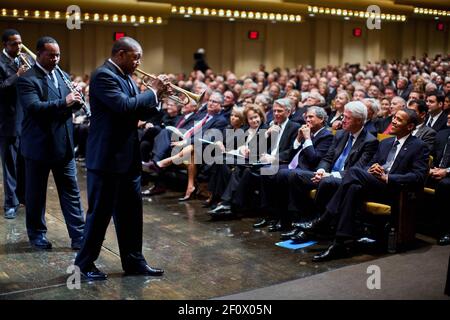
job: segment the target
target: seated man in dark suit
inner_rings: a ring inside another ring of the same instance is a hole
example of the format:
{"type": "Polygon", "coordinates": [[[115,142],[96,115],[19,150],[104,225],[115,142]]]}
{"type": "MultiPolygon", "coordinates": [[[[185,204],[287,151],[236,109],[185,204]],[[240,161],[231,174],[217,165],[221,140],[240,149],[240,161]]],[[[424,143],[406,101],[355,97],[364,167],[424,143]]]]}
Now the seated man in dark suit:
{"type": "Polygon", "coordinates": [[[426,102],[428,109],[428,116],[425,120],[426,125],[438,132],[442,130],[447,128],[446,124],[447,122],[447,115],[449,110],[444,110],[443,108],[445,100],[444,96],[436,92],[428,94],[426,98],[426,102]]]}
{"type": "MultiPolygon", "coordinates": [[[[310,190],[317,188],[317,194],[314,202],[320,213],[324,211],[325,206],[339,187],[348,169],[352,167],[363,167],[368,164],[375,153],[378,145],[378,140],[364,129],[364,125],[367,115],[367,108],[361,101],[353,101],[346,104],[344,113],[343,124],[343,130],[337,132],[327,153],[320,162],[315,171],[295,171],[290,174],[286,183],[289,184],[289,193],[288,208],[291,214],[301,212],[303,216],[310,211],[308,204],[310,203],[309,196],[310,190]]],[[[296,242],[302,242],[307,239],[305,234],[301,232],[301,228],[296,228],[292,231],[282,235],[283,239],[289,237],[296,242]]]]}
{"type": "Polygon", "coordinates": [[[412,134],[426,143],[431,153],[432,152],[435,144],[436,131],[430,127],[425,125],[425,119],[427,115],[427,110],[428,110],[427,106],[423,100],[411,100],[408,104],[407,108],[413,110],[417,113],[418,117],[418,123],[415,129],[412,134]]]}
{"type": "Polygon", "coordinates": [[[434,158],[433,167],[430,171],[428,181],[427,181],[429,185],[435,188],[435,200],[434,204],[439,218],[439,224],[441,235],[438,241],[439,245],[450,245],[450,217],[449,212],[450,184],[450,114],[447,117],[447,127],[448,128],[437,133],[434,151],[434,158]]]}
{"type": "MultiPolygon", "coordinates": [[[[293,146],[293,156],[288,166],[279,170],[275,175],[268,175],[262,176],[261,183],[261,207],[269,212],[270,216],[275,218],[267,218],[264,222],[260,221],[256,226],[261,227],[266,224],[265,222],[269,220],[278,220],[280,212],[287,210],[288,196],[287,198],[289,185],[281,182],[286,180],[291,171],[298,170],[314,170],[320,161],[328,151],[333,139],[331,132],[326,128],[327,118],[327,114],[323,108],[314,106],[308,108],[306,115],[307,124],[298,129],[298,134],[293,146]]],[[[281,221],[281,226],[286,226],[289,221],[281,221]]],[[[272,223],[272,231],[276,230],[276,223],[272,223]]]]}
{"type": "Polygon", "coordinates": [[[336,227],[335,238],[332,245],[325,251],[313,257],[313,261],[318,262],[341,258],[347,255],[346,241],[355,237],[354,229],[355,213],[361,206],[364,200],[373,200],[391,203],[396,198],[401,187],[406,186],[413,188],[423,188],[424,183],[428,170],[429,151],[425,143],[411,134],[417,122],[417,114],[413,110],[404,109],[397,112],[393,119],[391,132],[395,137],[386,139],[381,142],[375,155],[369,165],[364,168],[355,167],[350,169],[344,177],[340,186],[326,207],[326,212],[319,218],[301,225],[303,230],[316,231],[334,220],[336,227]]]}

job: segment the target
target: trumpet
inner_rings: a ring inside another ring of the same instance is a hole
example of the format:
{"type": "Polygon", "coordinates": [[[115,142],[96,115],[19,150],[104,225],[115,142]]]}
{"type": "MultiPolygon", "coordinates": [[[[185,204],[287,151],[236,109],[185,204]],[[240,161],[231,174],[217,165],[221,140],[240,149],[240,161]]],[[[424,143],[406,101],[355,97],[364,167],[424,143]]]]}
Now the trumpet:
{"type": "MultiPolygon", "coordinates": [[[[90,115],[89,109],[88,109],[85,97],[82,92],[77,89],[71,82],[57,64],[55,69],[56,69],[60,75],[66,85],[72,93],[77,93],[80,95],[81,99],[81,108],[85,111],[88,116],[90,115]]],[[[21,44],[21,49],[25,49],[24,50],[35,62],[37,57],[36,54],[29,49],[23,44],[21,44]]],[[[28,67],[31,67],[24,57],[20,54],[21,57],[28,67]]]]}
{"type": "MultiPolygon", "coordinates": [[[[205,92],[198,94],[193,93],[182,88],[171,83],[169,83],[169,86],[177,93],[184,95],[185,99],[180,99],[177,95],[173,95],[169,96],[169,99],[181,104],[187,104],[191,98],[193,100],[197,103],[201,103],[203,99],[205,92]]],[[[149,83],[145,81],[144,77],[147,77],[153,80],[157,78],[153,75],[151,75],[138,68],[135,71],[141,75],[142,82],[147,88],[151,87],[149,83]]]]}
{"type": "Polygon", "coordinates": [[[19,52],[19,57],[22,62],[23,65],[26,65],[27,69],[30,69],[31,67],[31,66],[26,57],[23,53],[19,52]]]}

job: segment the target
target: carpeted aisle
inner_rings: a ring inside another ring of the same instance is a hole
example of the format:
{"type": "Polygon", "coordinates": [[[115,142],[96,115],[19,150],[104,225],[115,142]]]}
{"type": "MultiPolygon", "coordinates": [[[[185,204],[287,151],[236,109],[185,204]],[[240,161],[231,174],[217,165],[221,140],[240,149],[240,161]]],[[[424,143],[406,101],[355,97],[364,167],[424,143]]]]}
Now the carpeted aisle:
{"type": "Polygon", "coordinates": [[[268,287],[223,297],[218,299],[248,300],[253,299],[269,300],[312,299],[385,299],[389,300],[402,299],[450,299],[444,293],[450,250],[450,246],[441,247],[434,245],[414,251],[394,255],[364,263],[350,266],[304,278],[268,287]],[[367,273],[368,266],[375,266],[380,267],[380,289],[368,289],[367,282],[373,285],[376,284],[374,272],[367,273]]]}

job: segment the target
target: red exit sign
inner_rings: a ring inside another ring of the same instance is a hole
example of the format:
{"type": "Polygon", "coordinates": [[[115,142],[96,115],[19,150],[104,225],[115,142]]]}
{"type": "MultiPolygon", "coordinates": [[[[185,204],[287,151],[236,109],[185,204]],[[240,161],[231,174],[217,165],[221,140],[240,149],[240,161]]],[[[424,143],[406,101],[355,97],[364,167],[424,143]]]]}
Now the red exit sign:
{"type": "Polygon", "coordinates": [[[356,37],[361,37],[362,35],[362,29],[360,28],[354,28],[353,31],[353,36],[356,37]]]}
{"type": "Polygon", "coordinates": [[[114,32],[113,39],[115,41],[119,40],[121,38],[126,36],[126,33],[124,32],[114,32]]]}
{"type": "Polygon", "coordinates": [[[258,40],[259,38],[259,31],[249,31],[248,34],[248,39],[253,40],[258,40]]]}

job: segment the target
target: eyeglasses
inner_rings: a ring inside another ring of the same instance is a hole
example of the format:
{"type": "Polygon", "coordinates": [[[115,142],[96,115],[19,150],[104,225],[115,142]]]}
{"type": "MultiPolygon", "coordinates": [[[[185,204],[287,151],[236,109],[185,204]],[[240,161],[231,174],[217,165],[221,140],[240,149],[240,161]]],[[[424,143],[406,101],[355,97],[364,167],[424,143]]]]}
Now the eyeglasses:
{"type": "Polygon", "coordinates": [[[213,103],[219,104],[222,102],[215,100],[213,100],[209,99],[208,102],[213,103]]]}

